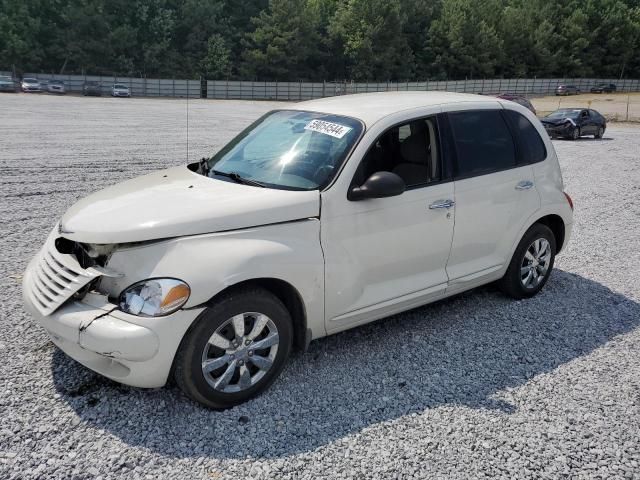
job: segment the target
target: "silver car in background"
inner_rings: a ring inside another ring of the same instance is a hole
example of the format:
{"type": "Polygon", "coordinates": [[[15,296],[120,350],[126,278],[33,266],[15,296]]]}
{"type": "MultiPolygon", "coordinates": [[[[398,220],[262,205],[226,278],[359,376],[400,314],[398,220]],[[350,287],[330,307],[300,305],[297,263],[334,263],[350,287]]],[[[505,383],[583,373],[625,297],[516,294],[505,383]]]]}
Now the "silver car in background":
{"type": "Polygon", "coordinates": [[[61,80],[49,80],[47,86],[46,91],[50,93],[63,94],[67,93],[66,92],[66,88],[64,82],[61,80]]]}
{"type": "Polygon", "coordinates": [[[114,97],[130,97],[131,95],[129,87],[123,84],[114,84],[112,87],[111,91],[111,95],[114,97]]]}
{"type": "Polygon", "coordinates": [[[30,78],[23,78],[21,84],[21,88],[23,92],[32,93],[38,93],[42,91],[42,87],[40,82],[38,79],[29,77],[30,78]]]}

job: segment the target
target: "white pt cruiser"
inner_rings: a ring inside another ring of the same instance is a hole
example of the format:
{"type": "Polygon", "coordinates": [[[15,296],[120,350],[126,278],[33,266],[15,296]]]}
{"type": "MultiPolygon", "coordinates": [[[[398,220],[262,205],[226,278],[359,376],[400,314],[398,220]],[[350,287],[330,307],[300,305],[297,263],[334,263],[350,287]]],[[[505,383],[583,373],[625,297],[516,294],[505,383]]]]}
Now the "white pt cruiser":
{"type": "Polygon", "coordinates": [[[514,298],[527,298],[539,292],[549,278],[556,254],[567,244],[572,226],[572,200],[565,194],[556,153],[540,122],[526,109],[509,101],[464,94],[425,92],[358,94],[304,102],[265,114],[211,158],[129,180],[86,197],[67,210],[27,269],[23,285],[25,305],[61,350],[87,367],[111,379],[137,387],[160,387],[172,376],[189,397],[211,408],[225,408],[243,402],[267,388],[282,370],[292,348],[305,348],[312,340],[456,294],[493,281],[514,298]]]}

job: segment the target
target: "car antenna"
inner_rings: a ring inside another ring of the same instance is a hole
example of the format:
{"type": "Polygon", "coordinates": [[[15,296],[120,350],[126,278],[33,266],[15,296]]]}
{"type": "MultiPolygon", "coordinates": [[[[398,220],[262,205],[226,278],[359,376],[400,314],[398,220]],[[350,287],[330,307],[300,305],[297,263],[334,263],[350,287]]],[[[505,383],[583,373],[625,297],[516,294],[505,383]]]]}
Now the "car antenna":
{"type": "Polygon", "coordinates": [[[188,164],[189,162],[189,90],[187,87],[186,108],[186,158],[188,164]]]}

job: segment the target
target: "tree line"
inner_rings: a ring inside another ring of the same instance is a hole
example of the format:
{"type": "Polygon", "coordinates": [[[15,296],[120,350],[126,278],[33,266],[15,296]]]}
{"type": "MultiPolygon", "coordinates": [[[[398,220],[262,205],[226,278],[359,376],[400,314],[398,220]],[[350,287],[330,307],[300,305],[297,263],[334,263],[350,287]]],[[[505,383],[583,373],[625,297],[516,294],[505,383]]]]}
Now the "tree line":
{"type": "Polygon", "coordinates": [[[0,0],[0,71],[14,65],[19,71],[194,78],[297,81],[347,79],[363,81],[399,81],[435,79],[542,77],[640,77],[640,0],[185,0],[0,0]]]}

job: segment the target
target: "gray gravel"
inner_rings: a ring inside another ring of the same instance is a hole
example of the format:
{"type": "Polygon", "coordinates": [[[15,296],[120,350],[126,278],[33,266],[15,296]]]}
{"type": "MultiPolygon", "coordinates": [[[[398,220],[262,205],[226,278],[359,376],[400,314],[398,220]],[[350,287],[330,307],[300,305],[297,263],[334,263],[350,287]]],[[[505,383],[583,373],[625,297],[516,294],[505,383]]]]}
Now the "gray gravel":
{"type": "MultiPolygon", "coordinates": [[[[184,101],[166,100],[0,95],[0,386],[0,478],[184,478],[207,479],[238,478],[640,478],[640,198],[640,126],[611,125],[604,140],[556,141],[567,188],[576,203],[574,236],[544,292],[532,300],[515,302],[488,287],[312,343],[308,353],[295,355],[279,381],[264,395],[242,406],[223,412],[208,411],[187,400],[176,387],[147,391],[121,386],[95,375],[58,352],[22,309],[19,283],[23,269],[57,219],[71,203],[90,192],[150,170],[185,162],[184,101]]],[[[210,153],[261,113],[282,104],[191,101],[191,158],[210,153]]]]}

